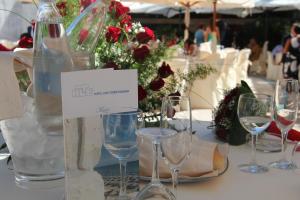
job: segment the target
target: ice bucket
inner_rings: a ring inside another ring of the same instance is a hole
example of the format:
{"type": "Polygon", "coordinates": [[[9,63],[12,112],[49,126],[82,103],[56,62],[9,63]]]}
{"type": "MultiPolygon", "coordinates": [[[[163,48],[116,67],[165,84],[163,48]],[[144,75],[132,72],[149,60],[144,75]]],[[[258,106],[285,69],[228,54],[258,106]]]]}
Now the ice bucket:
{"type": "Polygon", "coordinates": [[[59,134],[47,134],[38,122],[34,110],[34,103],[32,98],[22,94],[22,99],[24,107],[24,113],[22,117],[13,119],[4,120],[0,122],[0,127],[2,131],[4,139],[7,144],[12,160],[16,184],[22,187],[49,187],[59,186],[63,183],[64,171],[64,142],[63,133],[59,134]]]}

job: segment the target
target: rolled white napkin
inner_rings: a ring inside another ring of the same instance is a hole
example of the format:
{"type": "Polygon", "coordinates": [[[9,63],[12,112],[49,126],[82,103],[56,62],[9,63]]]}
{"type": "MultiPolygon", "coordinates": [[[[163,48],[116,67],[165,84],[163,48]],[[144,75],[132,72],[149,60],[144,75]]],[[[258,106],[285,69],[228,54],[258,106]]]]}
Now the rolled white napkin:
{"type": "MultiPolygon", "coordinates": [[[[226,167],[228,145],[222,146],[223,150],[220,153],[217,143],[201,140],[198,136],[194,135],[192,141],[192,151],[190,156],[184,163],[181,168],[180,172],[180,176],[185,177],[197,177],[209,174],[214,174],[216,175],[226,167]]],[[[151,176],[152,172],[152,144],[150,140],[144,137],[143,139],[139,138],[139,172],[141,176],[151,176]]],[[[163,159],[159,157],[159,171],[160,177],[165,178],[171,177],[170,170],[163,159]]]]}

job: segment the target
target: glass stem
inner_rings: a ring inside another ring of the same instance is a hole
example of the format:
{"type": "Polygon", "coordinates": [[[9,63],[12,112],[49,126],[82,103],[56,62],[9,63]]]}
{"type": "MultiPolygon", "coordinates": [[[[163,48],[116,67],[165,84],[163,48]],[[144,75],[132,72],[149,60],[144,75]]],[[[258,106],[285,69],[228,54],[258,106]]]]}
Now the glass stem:
{"type": "Polygon", "coordinates": [[[172,178],[173,190],[173,191],[176,198],[177,200],[177,192],[178,178],[178,174],[179,170],[175,168],[171,169],[172,178]]]}
{"type": "Polygon", "coordinates": [[[285,162],[286,158],[285,150],[286,148],[286,142],[288,134],[288,131],[281,131],[282,134],[280,135],[282,136],[281,139],[281,148],[282,160],[284,160],[285,162]]]}
{"type": "Polygon", "coordinates": [[[127,160],[119,160],[120,168],[120,187],[119,196],[126,196],[126,190],[127,186],[126,179],[126,170],[127,160]]]}
{"type": "Polygon", "coordinates": [[[159,144],[160,146],[159,142],[155,141],[151,144],[153,144],[153,160],[152,173],[152,177],[151,182],[154,183],[159,183],[159,169],[158,165],[159,151],[159,144]]]}
{"type": "Polygon", "coordinates": [[[255,165],[256,163],[256,147],[257,135],[251,134],[252,143],[251,148],[251,164],[255,165]]]}

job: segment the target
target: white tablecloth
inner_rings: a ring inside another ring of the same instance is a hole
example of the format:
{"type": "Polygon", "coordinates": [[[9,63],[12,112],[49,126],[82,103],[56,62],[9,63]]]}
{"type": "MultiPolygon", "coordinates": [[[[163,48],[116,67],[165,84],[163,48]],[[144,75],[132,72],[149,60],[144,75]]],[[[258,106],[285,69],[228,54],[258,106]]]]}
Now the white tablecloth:
{"type": "MultiPolygon", "coordinates": [[[[286,199],[291,200],[298,200],[300,197],[300,174],[297,174],[292,171],[284,171],[273,169],[264,174],[251,174],[240,172],[237,166],[242,163],[247,163],[250,158],[250,148],[247,144],[241,146],[230,146],[229,157],[229,167],[227,172],[221,176],[210,180],[197,183],[183,184],[179,185],[178,192],[178,199],[195,200],[203,199],[216,200],[282,200],[286,199]]],[[[63,188],[51,190],[27,190],[21,189],[15,186],[13,172],[8,169],[4,160],[0,160],[0,200],[61,200],[63,193],[63,188]]],[[[201,135],[203,139],[213,139],[213,136],[210,130],[206,129],[206,125],[208,125],[211,118],[211,112],[208,110],[193,111],[194,119],[199,122],[199,127],[197,129],[197,133],[201,135]]],[[[266,164],[279,158],[279,153],[264,153],[258,152],[257,157],[258,161],[262,164],[266,164]]]]}

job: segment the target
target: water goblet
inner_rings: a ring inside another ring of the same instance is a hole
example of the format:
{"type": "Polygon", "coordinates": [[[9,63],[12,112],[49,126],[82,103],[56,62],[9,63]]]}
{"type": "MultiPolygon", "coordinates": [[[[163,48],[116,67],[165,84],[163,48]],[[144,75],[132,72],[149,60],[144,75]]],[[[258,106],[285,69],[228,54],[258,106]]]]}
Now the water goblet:
{"type": "Polygon", "coordinates": [[[295,165],[290,161],[286,159],[285,151],[286,147],[286,141],[288,132],[294,125],[297,119],[298,105],[299,87],[298,80],[288,79],[283,79],[281,80],[277,80],[275,90],[273,109],[273,117],[275,121],[277,126],[281,132],[281,152],[282,156],[280,160],[270,163],[270,166],[274,168],[286,170],[295,168],[295,165]]]}
{"type": "Polygon", "coordinates": [[[137,134],[142,138],[146,137],[152,141],[153,152],[153,156],[152,175],[151,182],[148,184],[136,195],[135,200],[156,199],[174,200],[176,199],[173,193],[166,187],[160,182],[159,176],[158,159],[161,151],[160,147],[161,141],[165,138],[171,137],[173,135],[177,133],[171,129],[167,129],[158,127],[153,127],[151,128],[143,128],[137,131],[137,134]]]}
{"type": "Polygon", "coordinates": [[[136,110],[126,112],[122,112],[107,114],[102,115],[104,131],[104,146],[112,155],[119,160],[120,170],[120,189],[118,199],[121,200],[125,200],[130,199],[126,192],[126,179],[125,181],[126,173],[126,167],[127,161],[137,150],[137,142],[136,131],[143,126],[143,116],[141,111],[134,109],[136,110]]]}
{"type": "Polygon", "coordinates": [[[259,94],[247,93],[246,94],[242,94],[239,98],[237,112],[239,120],[243,128],[245,128],[251,135],[251,158],[251,162],[248,164],[243,164],[239,165],[240,170],[244,172],[253,173],[263,173],[268,171],[268,168],[262,165],[257,164],[256,159],[256,145],[257,135],[261,134],[269,125],[272,119],[272,97],[268,95],[264,94],[259,94]]]}
{"type": "Polygon", "coordinates": [[[173,189],[175,196],[177,196],[178,173],[182,165],[187,158],[191,151],[192,137],[192,129],[191,116],[190,101],[189,97],[185,96],[170,96],[164,98],[161,111],[161,127],[173,130],[177,133],[170,137],[164,138],[161,142],[162,156],[171,170],[172,177],[173,189]]]}

